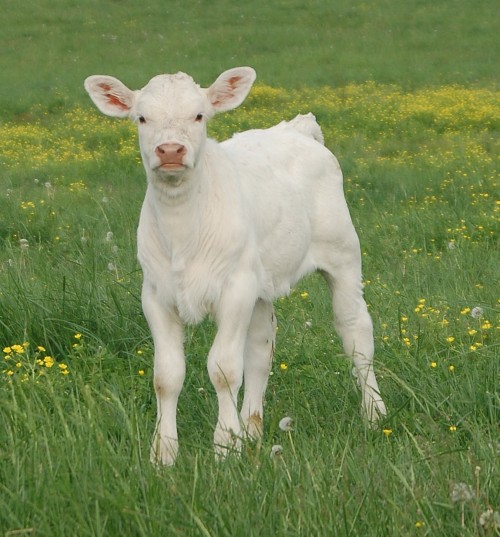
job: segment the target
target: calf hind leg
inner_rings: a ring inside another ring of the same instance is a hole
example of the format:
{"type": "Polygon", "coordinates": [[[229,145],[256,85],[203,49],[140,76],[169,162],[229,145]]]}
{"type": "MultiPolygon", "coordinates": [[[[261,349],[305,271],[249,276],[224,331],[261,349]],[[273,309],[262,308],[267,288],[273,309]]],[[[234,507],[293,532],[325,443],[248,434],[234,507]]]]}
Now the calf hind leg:
{"type": "Polygon", "coordinates": [[[373,364],[374,347],[372,322],[363,295],[360,271],[353,270],[353,264],[349,263],[344,267],[323,273],[331,291],[332,296],[335,328],[343,343],[344,352],[353,359],[354,371],[362,396],[362,411],[371,425],[375,425],[378,419],[386,415],[386,408],[382,399],[374,371],[373,364]]]}
{"type": "Polygon", "coordinates": [[[244,395],[241,412],[241,416],[246,433],[251,438],[258,439],[262,435],[263,423],[263,401],[271,367],[275,344],[276,322],[272,303],[258,300],[255,306],[248,331],[244,354],[244,395]]]}

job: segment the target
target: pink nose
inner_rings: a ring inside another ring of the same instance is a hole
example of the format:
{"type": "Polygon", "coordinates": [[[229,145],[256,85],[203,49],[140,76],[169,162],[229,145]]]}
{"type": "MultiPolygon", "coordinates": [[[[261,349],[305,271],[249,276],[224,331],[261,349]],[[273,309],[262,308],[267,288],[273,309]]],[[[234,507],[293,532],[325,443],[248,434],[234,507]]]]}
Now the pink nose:
{"type": "Polygon", "coordinates": [[[174,143],[166,143],[160,145],[155,148],[155,153],[160,160],[162,165],[168,164],[179,165],[183,165],[183,158],[187,151],[186,147],[180,144],[174,143]]]}

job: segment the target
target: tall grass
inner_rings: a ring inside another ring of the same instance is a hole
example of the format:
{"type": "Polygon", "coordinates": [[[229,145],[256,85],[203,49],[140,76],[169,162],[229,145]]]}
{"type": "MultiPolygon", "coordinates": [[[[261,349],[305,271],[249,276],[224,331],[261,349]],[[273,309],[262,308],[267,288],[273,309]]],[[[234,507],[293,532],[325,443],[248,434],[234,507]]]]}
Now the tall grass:
{"type": "Polygon", "coordinates": [[[0,128],[0,439],[0,531],[2,535],[73,536],[239,535],[446,536],[498,535],[499,492],[498,241],[498,97],[493,63],[498,55],[492,2],[346,2],[256,2],[243,5],[226,2],[89,2],[41,1],[30,7],[28,19],[13,1],[2,6],[0,128]],[[276,305],[279,324],[277,349],[266,399],[265,433],[262,445],[246,445],[241,456],[216,464],[210,441],[216,416],[216,398],[204,367],[215,327],[209,320],[186,331],[188,372],[179,407],[180,458],[174,469],[155,469],[147,461],[156,412],[152,384],[152,347],[139,302],[141,276],[135,257],[135,232],[145,184],[132,125],[102,117],[87,102],[81,84],[86,74],[113,73],[135,88],[157,72],[185,70],[207,85],[219,71],[237,63],[256,66],[261,81],[242,108],[213,120],[210,134],[220,140],[241,129],[263,127],[311,109],[322,124],[327,144],[338,156],[345,173],[345,192],[362,242],[366,296],[375,325],[377,372],[390,415],[377,431],[368,430],[359,417],[359,397],[350,366],[332,329],[329,297],[320,278],[310,276],[276,305]],[[293,431],[281,431],[278,421],[285,416],[293,418],[293,431]],[[282,445],[282,456],[270,458],[273,445],[282,445]]]}
{"type": "Polygon", "coordinates": [[[266,431],[262,447],[247,445],[242,456],[216,465],[209,442],[216,414],[215,397],[204,368],[214,328],[210,322],[189,330],[187,341],[188,376],[178,411],[182,452],[177,467],[164,472],[152,468],[147,461],[155,409],[151,384],[152,350],[139,302],[140,275],[135,258],[134,232],[145,184],[130,125],[105,119],[88,109],[75,109],[22,126],[16,122],[5,124],[1,137],[10,144],[3,157],[8,188],[2,193],[1,340],[3,345],[0,472],[3,507],[0,522],[7,535],[272,535],[483,535],[480,518],[490,505],[498,509],[498,370],[498,276],[496,174],[497,93],[446,87],[407,93],[395,87],[368,84],[335,90],[283,90],[258,86],[243,109],[215,120],[210,134],[221,139],[242,128],[264,126],[310,108],[321,120],[328,143],[344,162],[346,192],[363,244],[366,295],[376,326],[377,367],[391,415],[377,432],[366,430],[358,415],[359,399],[349,366],[331,329],[328,295],[318,278],[310,277],[276,306],[280,323],[276,357],[266,401],[266,431]],[[475,497],[454,504],[449,493],[461,483],[472,487],[475,497]],[[277,425],[284,414],[294,418],[294,431],[284,434],[277,425]],[[283,445],[282,457],[269,458],[272,444],[283,445]]]}

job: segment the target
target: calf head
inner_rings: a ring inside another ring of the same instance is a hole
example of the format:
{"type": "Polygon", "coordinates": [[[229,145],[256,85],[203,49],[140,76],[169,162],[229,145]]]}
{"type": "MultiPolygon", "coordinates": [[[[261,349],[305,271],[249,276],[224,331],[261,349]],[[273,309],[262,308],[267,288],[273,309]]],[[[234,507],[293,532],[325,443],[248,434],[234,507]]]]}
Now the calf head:
{"type": "Polygon", "coordinates": [[[203,153],[206,137],[206,121],[216,113],[232,109],[240,105],[246,97],[255,79],[255,71],[249,67],[239,67],[223,72],[208,89],[201,88],[191,77],[183,73],[156,76],[141,90],[132,91],[116,78],[110,76],[96,75],[88,77],[85,81],[85,88],[99,110],[107,115],[120,118],[129,117],[138,125],[139,141],[143,163],[149,180],[153,182],[168,182],[175,185],[181,183],[187,172],[196,169],[203,153]]]}

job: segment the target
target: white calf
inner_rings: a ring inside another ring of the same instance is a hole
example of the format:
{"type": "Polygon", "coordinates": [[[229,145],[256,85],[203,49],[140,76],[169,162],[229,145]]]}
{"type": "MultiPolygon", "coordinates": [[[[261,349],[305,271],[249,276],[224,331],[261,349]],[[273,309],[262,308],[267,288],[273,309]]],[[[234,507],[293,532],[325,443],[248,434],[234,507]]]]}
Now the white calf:
{"type": "Polygon", "coordinates": [[[138,229],[138,255],[144,274],[142,302],[155,345],[154,382],[158,407],[158,421],[151,452],[152,460],[172,465],[178,452],[176,406],[186,373],[183,346],[183,323],[196,323],[211,313],[219,328],[208,357],[208,371],[218,397],[219,413],[214,438],[216,453],[223,455],[238,444],[244,434],[257,438],[262,432],[263,400],[272,359],[276,329],[272,300],[287,293],[302,276],[317,269],[323,274],[332,293],[335,325],[347,355],[352,356],[362,394],[362,407],[370,423],[386,413],[372,366],[373,348],[372,324],[362,295],[360,245],[343,195],[342,174],[335,156],[322,145],[322,133],[313,115],[300,116],[266,130],[250,130],[220,144],[206,138],[206,123],[215,113],[232,109],[243,103],[255,79],[255,70],[245,66],[224,72],[209,89],[202,89],[185,73],[155,76],[142,90],[132,91],[114,77],[95,75],[86,79],[85,86],[96,106],[106,115],[131,118],[138,126],[140,147],[148,184],[138,229]],[[237,412],[237,397],[244,378],[245,385],[241,412],[237,412]]]}

